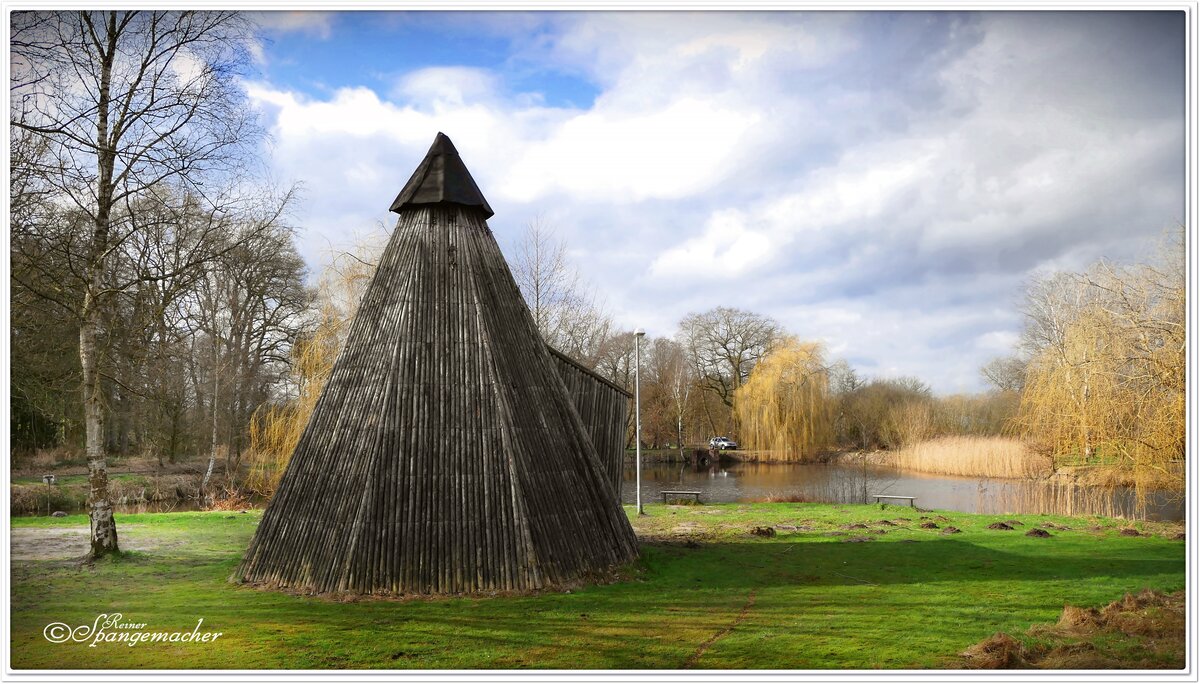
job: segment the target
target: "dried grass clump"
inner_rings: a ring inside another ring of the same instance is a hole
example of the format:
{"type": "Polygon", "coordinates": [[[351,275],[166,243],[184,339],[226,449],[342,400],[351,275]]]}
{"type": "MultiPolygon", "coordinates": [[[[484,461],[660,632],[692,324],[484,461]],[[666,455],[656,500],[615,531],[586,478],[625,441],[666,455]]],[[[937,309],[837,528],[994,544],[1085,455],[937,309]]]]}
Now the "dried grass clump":
{"type": "Polygon", "coordinates": [[[1028,652],[1024,645],[1019,641],[1007,634],[999,632],[969,648],[960,655],[966,659],[968,668],[979,669],[1025,669],[1033,667],[1029,661],[1028,652]]]}
{"type": "Polygon", "coordinates": [[[1080,642],[1057,646],[1049,651],[1037,661],[1038,669],[1064,669],[1077,670],[1114,669],[1122,667],[1122,663],[1117,660],[1105,657],[1098,652],[1096,646],[1089,642],[1080,642]]]}
{"type": "Polygon", "coordinates": [[[86,458],[81,449],[71,446],[57,446],[48,448],[42,448],[32,451],[23,451],[13,450],[10,454],[11,472],[24,472],[41,474],[54,471],[60,468],[71,466],[86,466],[86,458]]]}
{"type": "Polygon", "coordinates": [[[1058,621],[1055,626],[1060,630],[1065,630],[1078,633],[1089,633],[1104,627],[1104,621],[1099,610],[1093,607],[1083,608],[1065,605],[1058,621]]]}
{"type": "Polygon", "coordinates": [[[27,467],[42,469],[54,469],[58,464],[58,460],[54,453],[43,449],[39,450],[30,457],[27,462],[27,467]]]}
{"type": "Polygon", "coordinates": [[[1020,440],[1001,437],[943,437],[937,439],[921,442],[889,455],[885,459],[887,465],[913,471],[972,477],[1019,478],[1045,478],[1053,472],[1053,459],[1033,452],[1020,440]]]}
{"type": "Polygon", "coordinates": [[[17,514],[40,513],[44,514],[58,510],[74,510],[82,508],[86,502],[86,494],[72,491],[57,487],[52,487],[48,491],[45,485],[37,484],[25,485],[15,484],[10,487],[10,513],[17,514]]]}
{"type": "Polygon", "coordinates": [[[962,652],[966,667],[981,669],[1037,668],[1048,669],[1181,668],[1185,657],[1186,605],[1184,591],[1168,594],[1145,589],[1136,594],[1128,594],[1102,608],[1065,606],[1055,625],[1034,625],[1027,632],[1045,646],[1031,648],[1007,634],[998,633],[962,652]]]}
{"type": "Polygon", "coordinates": [[[244,512],[254,506],[254,502],[239,492],[228,492],[223,496],[217,497],[210,501],[206,506],[206,510],[223,511],[237,511],[244,512]]]}

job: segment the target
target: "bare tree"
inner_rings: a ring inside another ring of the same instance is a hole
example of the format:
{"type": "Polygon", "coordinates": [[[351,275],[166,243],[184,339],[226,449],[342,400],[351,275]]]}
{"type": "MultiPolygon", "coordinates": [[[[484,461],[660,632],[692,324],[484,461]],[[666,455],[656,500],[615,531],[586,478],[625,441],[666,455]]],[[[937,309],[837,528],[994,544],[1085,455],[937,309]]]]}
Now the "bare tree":
{"type": "MultiPolygon", "coordinates": [[[[88,217],[90,224],[73,264],[82,277],[83,291],[77,314],[79,322],[79,351],[90,490],[91,558],[118,551],[116,527],[108,492],[101,362],[98,349],[105,313],[114,295],[141,282],[141,278],[115,279],[111,270],[114,252],[141,229],[132,206],[151,189],[175,183],[220,211],[226,198],[212,195],[213,186],[242,172],[249,145],[259,133],[234,77],[247,60],[251,27],[238,12],[95,11],[13,12],[10,85],[13,126],[42,138],[47,153],[33,170],[60,198],[88,217]]],[[[203,262],[212,256],[205,249],[198,256],[203,262]]],[[[181,268],[194,268],[198,263],[186,262],[181,268]]]]}
{"type": "Polygon", "coordinates": [[[208,486],[219,454],[223,449],[227,484],[233,488],[247,437],[246,430],[255,408],[269,400],[271,388],[285,378],[293,344],[306,325],[304,320],[313,302],[314,294],[304,283],[306,267],[293,246],[291,231],[283,226],[244,223],[229,231],[232,247],[211,265],[197,292],[194,323],[208,340],[211,381],[211,426],[208,463],[201,486],[202,494],[209,496],[208,486]]]}
{"type": "Polygon", "coordinates": [[[1013,392],[1018,393],[1023,390],[1025,375],[1028,363],[1027,359],[1020,356],[1011,355],[992,359],[980,369],[980,373],[987,382],[996,389],[1002,392],[1013,392]]]}
{"type": "Polygon", "coordinates": [[[648,418],[643,420],[643,427],[649,426],[649,431],[655,434],[659,432],[674,433],[677,448],[682,459],[684,436],[684,420],[691,403],[690,399],[695,379],[694,373],[680,344],[668,338],[655,338],[647,344],[644,359],[643,396],[650,400],[642,403],[650,407],[648,418]],[[666,425],[657,425],[660,420],[666,425]]]}
{"type": "Polygon", "coordinates": [[[913,376],[888,379],[874,379],[868,382],[857,381],[850,390],[842,392],[838,397],[837,440],[863,450],[874,448],[895,449],[919,436],[912,428],[914,423],[926,418],[932,406],[933,398],[929,386],[913,376]]]}
{"type": "Polygon", "coordinates": [[[1061,303],[1053,320],[1062,321],[1061,334],[1053,344],[1044,344],[1030,359],[1017,422],[1023,433],[1038,442],[1055,457],[1113,464],[1134,480],[1140,501],[1148,490],[1160,487],[1183,492],[1186,432],[1186,274],[1182,228],[1171,245],[1165,243],[1156,262],[1124,266],[1101,260],[1081,273],[1061,273],[1053,279],[1064,284],[1068,297],[1058,291],[1052,299],[1043,288],[1029,288],[1026,310],[1038,313],[1026,322],[1034,331],[1045,328],[1046,301],[1061,303]]]}
{"type": "Polygon", "coordinates": [[[528,224],[519,244],[516,257],[513,262],[513,275],[531,311],[538,329],[548,344],[593,369],[599,361],[601,349],[611,332],[612,322],[592,287],[586,283],[568,256],[566,244],[538,217],[528,224]]]}
{"type": "Polygon", "coordinates": [[[765,356],[782,336],[782,327],[770,317],[736,308],[718,307],[707,312],[688,314],[680,323],[680,341],[703,387],[718,396],[726,406],[733,407],[733,393],[746,381],[757,362],[765,356]]]}
{"type": "Polygon", "coordinates": [[[1025,298],[1020,310],[1024,317],[1024,324],[1018,345],[1020,350],[1026,355],[1032,357],[1049,348],[1062,357],[1064,353],[1066,332],[1078,316],[1078,312],[1085,308],[1094,295],[1080,280],[1071,273],[1056,272],[1051,274],[1035,277],[1028,282],[1025,288],[1025,298]]]}

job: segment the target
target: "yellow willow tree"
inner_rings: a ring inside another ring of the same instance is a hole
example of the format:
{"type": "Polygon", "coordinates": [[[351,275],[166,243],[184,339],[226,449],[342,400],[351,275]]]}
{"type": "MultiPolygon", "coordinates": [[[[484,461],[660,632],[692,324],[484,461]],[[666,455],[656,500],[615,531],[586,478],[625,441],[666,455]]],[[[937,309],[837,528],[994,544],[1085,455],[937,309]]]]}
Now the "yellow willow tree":
{"type": "Polygon", "coordinates": [[[296,390],[295,396],[285,401],[262,405],[252,418],[250,426],[249,473],[246,486],[254,493],[269,497],[274,491],[314,409],[340,350],[363,293],[375,270],[375,263],[387,236],[376,234],[362,240],[353,251],[337,255],[323,272],[318,289],[319,310],[316,323],[311,332],[293,344],[291,375],[296,390]]]}
{"type": "Polygon", "coordinates": [[[1133,481],[1140,501],[1154,488],[1182,492],[1184,487],[1186,311],[1184,265],[1181,253],[1167,254],[1160,265],[1116,266],[1103,261],[1073,278],[1073,285],[1084,294],[1074,299],[1080,303],[1059,318],[1057,342],[1038,349],[1030,361],[1016,425],[1028,437],[1041,444],[1061,462],[1110,465],[1117,468],[1125,481],[1133,481]]]}
{"type": "Polygon", "coordinates": [[[290,456],[300,438],[328,377],[341,346],[341,337],[347,322],[323,305],[322,318],[312,333],[298,340],[292,350],[292,375],[297,388],[297,397],[284,402],[264,404],[252,416],[249,428],[250,446],[248,454],[249,472],[246,482],[248,488],[256,494],[269,496],[274,492],[290,456]]]}
{"type": "Polygon", "coordinates": [[[741,426],[741,438],[748,448],[771,451],[774,458],[781,460],[802,461],[810,459],[833,440],[833,425],[828,370],[821,345],[787,337],[754,368],[748,379],[734,394],[734,409],[741,426]]]}

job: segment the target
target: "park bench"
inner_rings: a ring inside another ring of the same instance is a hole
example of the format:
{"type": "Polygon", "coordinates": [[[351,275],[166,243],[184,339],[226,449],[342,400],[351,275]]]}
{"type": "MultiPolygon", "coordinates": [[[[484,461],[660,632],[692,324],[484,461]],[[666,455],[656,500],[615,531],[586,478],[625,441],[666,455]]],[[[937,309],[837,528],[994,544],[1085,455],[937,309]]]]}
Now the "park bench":
{"type": "Polygon", "coordinates": [[[876,503],[880,503],[882,499],[891,499],[906,500],[911,507],[915,507],[915,497],[907,496],[897,496],[882,494],[875,494],[874,497],[876,503]]]}
{"type": "Polygon", "coordinates": [[[659,492],[661,493],[664,505],[668,501],[668,497],[679,498],[686,496],[694,496],[696,502],[700,504],[700,499],[701,491],[666,490],[659,492]]]}

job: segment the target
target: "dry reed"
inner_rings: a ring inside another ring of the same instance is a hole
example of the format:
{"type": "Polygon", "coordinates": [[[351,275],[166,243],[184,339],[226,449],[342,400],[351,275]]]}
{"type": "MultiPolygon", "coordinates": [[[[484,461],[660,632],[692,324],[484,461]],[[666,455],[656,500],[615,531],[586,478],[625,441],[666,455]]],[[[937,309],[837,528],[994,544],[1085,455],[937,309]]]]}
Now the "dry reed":
{"type": "Polygon", "coordinates": [[[1053,472],[1053,460],[1030,450],[1022,441],[1000,437],[943,437],[937,439],[921,442],[888,455],[884,459],[887,465],[903,469],[921,472],[972,477],[1018,478],[1045,478],[1053,472]]]}

